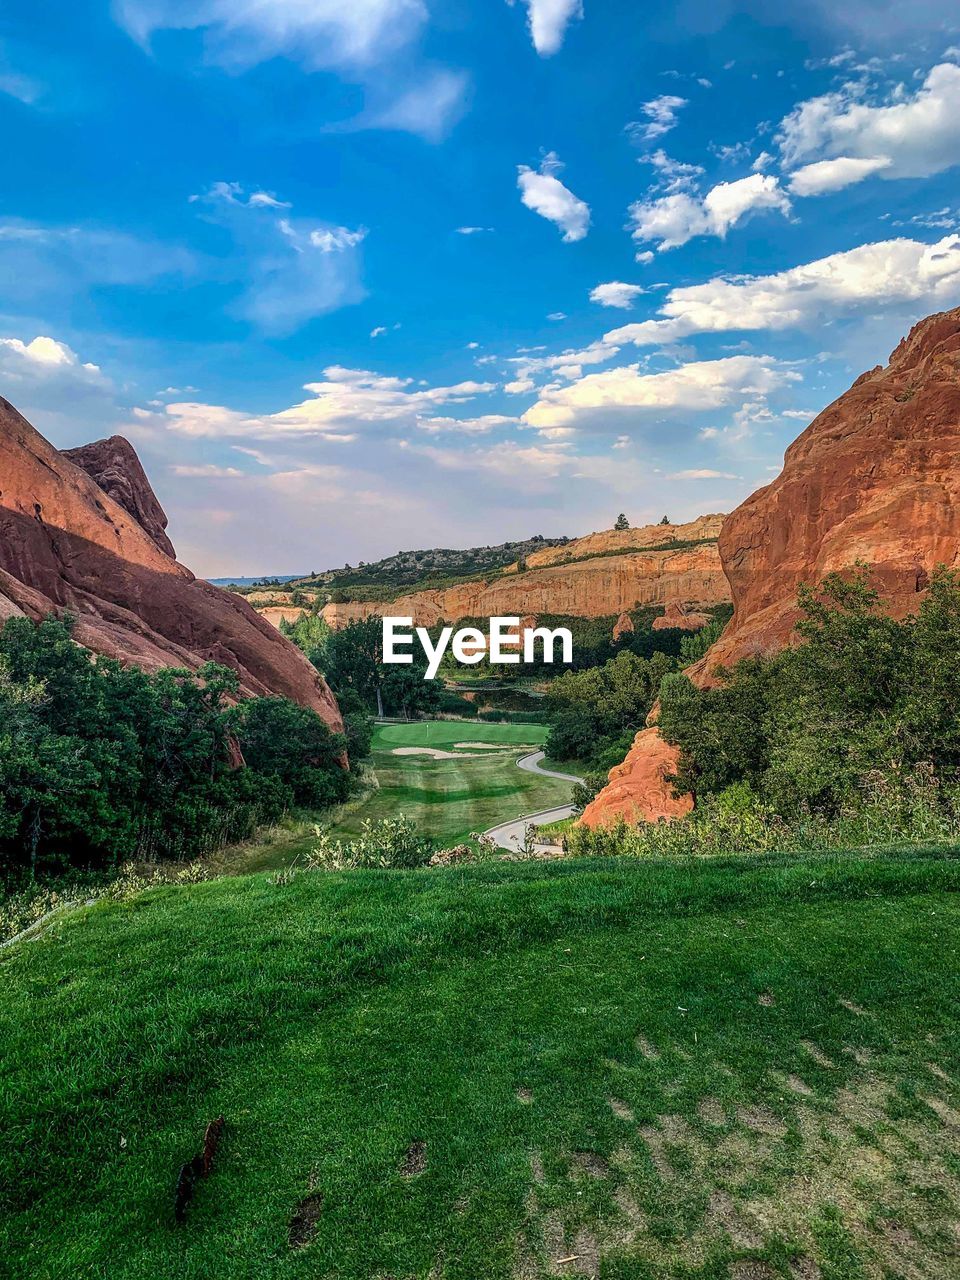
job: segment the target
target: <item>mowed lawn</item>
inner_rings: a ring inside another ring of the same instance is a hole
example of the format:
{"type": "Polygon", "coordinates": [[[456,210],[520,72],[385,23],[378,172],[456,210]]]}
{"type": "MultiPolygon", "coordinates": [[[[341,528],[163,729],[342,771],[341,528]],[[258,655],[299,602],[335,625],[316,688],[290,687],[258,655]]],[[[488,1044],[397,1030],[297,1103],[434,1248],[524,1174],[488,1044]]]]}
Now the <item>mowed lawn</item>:
{"type": "Polygon", "coordinates": [[[688,1280],[883,1280],[960,1275],[960,860],[909,853],[888,856],[736,860],[693,865],[576,861],[407,872],[309,873],[280,884],[267,874],[152,890],[129,902],[103,902],[64,918],[41,939],[0,952],[0,1259],[13,1280],[324,1278],[338,1280],[526,1280],[556,1276],[688,1280]],[[181,1227],[172,1218],[177,1169],[198,1150],[205,1124],[222,1113],[226,1122],[221,1148],[181,1227]]]}
{"type": "Polygon", "coordinates": [[[457,721],[426,721],[407,724],[380,724],[375,727],[372,762],[380,787],[360,806],[351,809],[332,829],[336,834],[356,834],[363,820],[407,815],[426,835],[452,845],[504,821],[570,801],[572,785],[517,769],[517,758],[543,746],[549,731],[541,725],[476,723],[457,721]],[[395,755],[395,748],[428,748],[459,753],[460,759],[439,759],[426,755],[395,755]],[[456,744],[474,742],[500,745],[502,750],[462,747],[456,744]]]}

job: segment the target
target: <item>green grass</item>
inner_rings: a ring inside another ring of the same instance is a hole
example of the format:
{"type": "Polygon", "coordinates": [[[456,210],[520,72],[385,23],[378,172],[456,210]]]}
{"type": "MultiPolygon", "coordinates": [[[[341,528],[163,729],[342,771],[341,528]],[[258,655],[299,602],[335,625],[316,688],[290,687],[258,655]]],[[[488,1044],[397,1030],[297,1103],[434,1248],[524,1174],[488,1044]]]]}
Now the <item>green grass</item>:
{"type": "Polygon", "coordinates": [[[569,801],[571,785],[517,769],[515,759],[545,743],[548,730],[540,725],[453,721],[427,721],[410,724],[377,725],[374,735],[372,765],[380,784],[367,800],[335,821],[330,828],[338,835],[356,834],[363,819],[377,820],[402,813],[411,818],[426,835],[450,845],[464,841],[471,832],[483,831],[501,822],[569,801]],[[398,756],[391,753],[396,747],[421,746],[453,751],[457,742],[479,742],[503,744],[506,750],[484,752],[482,759],[464,747],[462,759],[437,759],[426,756],[398,756]]]}
{"type": "Polygon", "coordinates": [[[906,853],[874,857],[730,860],[692,865],[595,861],[480,866],[454,872],[307,874],[279,886],[265,875],[154,889],[128,902],[102,903],[67,916],[39,940],[0,953],[0,1256],[10,1277],[209,1280],[324,1277],[330,1280],[495,1280],[598,1273],[606,1280],[927,1277],[955,1276],[960,1208],[959,859],[906,853]],[[171,1221],[175,1173],[197,1148],[205,1123],[222,1112],[228,1124],[216,1167],[199,1188],[186,1226],[171,1221]],[[306,1196],[320,1198],[314,1236],[302,1249],[289,1246],[289,1222],[306,1196]],[[406,1152],[422,1143],[426,1167],[404,1177],[406,1152]]]}

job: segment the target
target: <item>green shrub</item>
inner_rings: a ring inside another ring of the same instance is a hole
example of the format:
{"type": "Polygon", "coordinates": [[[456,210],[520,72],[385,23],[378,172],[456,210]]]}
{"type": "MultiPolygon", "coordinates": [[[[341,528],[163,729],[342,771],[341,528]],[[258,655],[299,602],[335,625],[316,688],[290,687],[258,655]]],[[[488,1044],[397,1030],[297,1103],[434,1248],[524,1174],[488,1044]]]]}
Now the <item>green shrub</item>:
{"type": "Polygon", "coordinates": [[[402,815],[378,821],[366,820],[361,824],[361,834],[352,838],[334,838],[320,828],[316,827],[317,843],[311,854],[307,864],[316,869],[338,870],[350,868],[387,868],[410,869],[427,865],[434,853],[433,843],[421,834],[410,819],[402,815]]]}

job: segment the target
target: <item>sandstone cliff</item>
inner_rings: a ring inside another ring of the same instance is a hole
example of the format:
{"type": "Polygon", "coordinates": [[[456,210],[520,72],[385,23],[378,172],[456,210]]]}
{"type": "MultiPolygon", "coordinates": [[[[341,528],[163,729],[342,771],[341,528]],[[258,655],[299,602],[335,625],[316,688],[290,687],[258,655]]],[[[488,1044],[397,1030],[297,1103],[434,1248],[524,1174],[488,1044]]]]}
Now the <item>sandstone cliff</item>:
{"type": "MultiPolygon", "coordinates": [[[[960,566],[960,308],[922,320],[892,353],[889,364],[865,372],[839,399],[825,409],[788,449],[780,477],[751,496],[725,520],[718,544],[734,605],[734,616],[721,638],[689,673],[697,683],[708,684],[716,667],[789,644],[797,620],[796,597],[799,583],[816,583],[829,571],[846,569],[861,561],[869,565],[889,612],[900,617],[915,610],[933,569],[939,565],[960,566]]],[[[650,761],[669,762],[669,750],[653,731],[641,732],[626,762],[583,815],[588,826],[604,823],[634,807],[638,818],[670,816],[651,802],[650,761]]]]}
{"type": "Polygon", "coordinates": [[[323,616],[334,628],[360,618],[387,615],[412,617],[417,625],[432,626],[442,620],[449,622],[471,617],[559,614],[592,617],[620,614],[642,605],[691,604],[706,606],[727,602],[729,595],[716,544],[723,516],[706,516],[684,525],[655,526],[597,533],[529,555],[526,572],[518,572],[516,564],[491,581],[474,580],[446,588],[402,595],[390,602],[351,601],[324,606],[323,616]]]}
{"type": "Polygon", "coordinates": [[[130,445],[119,437],[64,454],[55,450],[6,400],[0,399],[0,622],[11,616],[75,615],[75,639],[92,650],[150,670],[172,665],[195,669],[210,659],[236,670],[245,695],[280,694],[317,711],[333,729],[343,725],[333,695],[302,654],[238,596],[199,580],[173,558],[173,548],[165,534],[166,518],[130,445]]]}

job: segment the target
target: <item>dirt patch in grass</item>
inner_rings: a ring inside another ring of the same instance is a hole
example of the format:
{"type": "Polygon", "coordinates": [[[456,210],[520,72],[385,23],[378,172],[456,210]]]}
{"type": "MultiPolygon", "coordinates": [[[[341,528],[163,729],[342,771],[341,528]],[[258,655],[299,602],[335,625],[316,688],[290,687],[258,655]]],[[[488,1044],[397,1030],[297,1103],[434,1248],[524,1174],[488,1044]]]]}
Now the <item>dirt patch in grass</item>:
{"type": "Polygon", "coordinates": [[[647,1039],[642,1035],[638,1035],[635,1041],[636,1047],[647,1060],[654,1061],[659,1060],[660,1054],[657,1048],[647,1039]]]}
{"type": "Polygon", "coordinates": [[[701,1098],[697,1106],[697,1113],[703,1122],[714,1127],[719,1127],[726,1124],[726,1111],[716,1098],[708,1097],[701,1098]]]}
{"type": "Polygon", "coordinates": [[[608,1104],[616,1117],[626,1122],[632,1122],[634,1118],[634,1114],[631,1108],[624,1102],[620,1099],[615,1097],[607,1097],[608,1104]]]}
{"type": "Polygon", "coordinates": [[[406,1178],[415,1178],[424,1172],[427,1162],[427,1145],[422,1139],[416,1139],[408,1147],[401,1161],[399,1169],[400,1176],[406,1178]]]}
{"type": "Polygon", "coordinates": [[[834,1061],[819,1048],[816,1044],[809,1040],[801,1040],[801,1046],[814,1061],[819,1065],[827,1069],[835,1069],[836,1065],[834,1061]]]}
{"type": "Polygon", "coordinates": [[[574,1153],[571,1162],[571,1172],[575,1175],[580,1174],[597,1180],[606,1178],[610,1173],[609,1165],[605,1158],[594,1152],[588,1151],[581,1151],[574,1153]]]}
{"type": "Polygon", "coordinates": [[[783,1138],[787,1132],[787,1127],[780,1118],[773,1113],[769,1108],[761,1105],[739,1106],[737,1110],[737,1117],[739,1121],[754,1132],[770,1137],[783,1138]]]}
{"type": "Polygon", "coordinates": [[[289,1223],[288,1238],[291,1249],[302,1249],[310,1243],[316,1234],[323,1207],[323,1196],[319,1193],[312,1193],[300,1201],[289,1223]]]}

